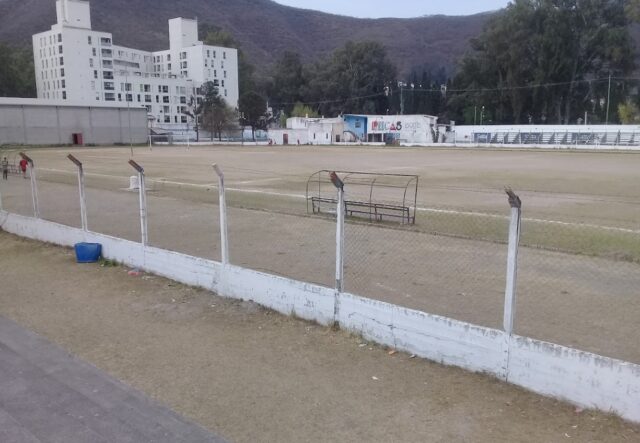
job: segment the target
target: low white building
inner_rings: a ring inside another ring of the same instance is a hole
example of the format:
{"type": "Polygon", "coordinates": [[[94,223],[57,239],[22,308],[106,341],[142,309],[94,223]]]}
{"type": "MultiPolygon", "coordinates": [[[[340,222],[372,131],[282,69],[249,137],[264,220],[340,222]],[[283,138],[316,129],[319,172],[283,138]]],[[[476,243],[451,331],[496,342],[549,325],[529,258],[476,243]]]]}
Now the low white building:
{"type": "Polygon", "coordinates": [[[334,118],[316,118],[292,117],[287,120],[287,127],[283,129],[269,129],[269,139],[274,143],[280,145],[329,145],[341,142],[344,130],[344,123],[342,117],[334,118]]]}
{"type": "Polygon", "coordinates": [[[177,18],[169,20],[169,50],[151,52],[114,45],[112,33],[93,31],[91,25],[90,2],[81,0],[56,0],[57,22],[51,30],[33,35],[33,48],[38,98],[48,100],[67,100],[88,105],[104,102],[120,102],[130,107],[144,107],[153,118],[154,125],[170,129],[182,129],[190,122],[186,112],[191,101],[198,102],[201,84],[211,81],[219,87],[220,94],[231,107],[236,108],[239,98],[237,49],[204,45],[198,38],[198,25],[196,20],[177,18]]]}

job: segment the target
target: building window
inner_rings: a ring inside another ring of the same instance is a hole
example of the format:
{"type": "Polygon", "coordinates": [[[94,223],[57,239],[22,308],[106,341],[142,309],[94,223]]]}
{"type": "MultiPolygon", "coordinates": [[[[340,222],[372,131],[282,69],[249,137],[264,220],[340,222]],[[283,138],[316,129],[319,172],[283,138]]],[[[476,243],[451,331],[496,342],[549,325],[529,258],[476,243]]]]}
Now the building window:
{"type": "Polygon", "coordinates": [[[169,54],[167,54],[167,60],[168,62],[171,61],[171,55],[169,54]]]}
{"type": "Polygon", "coordinates": [[[60,76],[63,77],[65,76],[65,73],[64,68],[61,68],[60,71],[60,76]]]}
{"type": "Polygon", "coordinates": [[[66,88],[66,83],[64,79],[61,81],[61,86],[62,88],[66,88]]]}
{"type": "Polygon", "coordinates": [[[187,53],[185,52],[181,52],[180,57],[181,60],[183,60],[187,58],[187,53]]]}
{"type": "Polygon", "coordinates": [[[89,62],[90,67],[94,67],[94,62],[92,58],[91,59],[90,57],[89,62]]]}
{"type": "Polygon", "coordinates": [[[94,78],[97,79],[98,77],[98,71],[96,70],[94,70],[94,78]]]}
{"type": "Polygon", "coordinates": [[[63,46],[61,45],[59,45],[58,49],[58,53],[61,54],[63,53],[63,46]]]}
{"type": "Polygon", "coordinates": [[[227,71],[224,71],[224,78],[227,78],[227,71]]]}
{"type": "Polygon", "coordinates": [[[92,49],[92,54],[93,56],[97,56],[97,51],[95,47],[93,48],[92,49]]]}
{"type": "Polygon", "coordinates": [[[227,60],[226,59],[226,51],[223,51],[223,59],[227,60]]]}
{"type": "Polygon", "coordinates": [[[224,96],[227,97],[227,89],[225,89],[224,92],[224,96]]]}
{"type": "Polygon", "coordinates": [[[172,68],[172,67],[171,63],[168,63],[167,65],[167,69],[169,72],[172,68]]]}
{"type": "Polygon", "coordinates": [[[164,120],[165,123],[169,123],[171,122],[170,117],[170,116],[165,115],[164,120]]]}
{"type": "Polygon", "coordinates": [[[88,44],[91,45],[92,43],[92,37],[90,36],[87,37],[88,41],[88,44]]]}
{"type": "Polygon", "coordinates": [[[127,102],[131,102],[133,101],[133,97],[132,94],[126,94],[126,100],[127,102]]]}
{"type": "Polygon", "coordinates": [[[225,86],[225,82],[223,79],[221,82],[221,86],[224,87],[225,86]]]}
{"type": "Polygon", "coordinates": [[[146,103],[150,103],[152,102],[152,98],[151,95],[145,95],[145,101],[146,103]]]}
{"type": "Polygon", "coordinates": [[[104,89],[106,90],[113,91],[115,89],[114,84],[113,82],[104,82],[104,89]]]}
{"type": "Polygon", "coordinates": [[[170,99],[169,96],[163,96],[163,103],[170,103],[170,99]]]}
{"type": "Polygon", "coordinates": [[[210,50],[207,50],[207,57],[210,57],[210,50]]]}
{"type": "Polygon", "coordinates": [[[62,96],[63,100],[66,100],[67,97],[66,92],[67,91],[62,91],[62,96]]]}
{"type": "Polygon", "coordinates": [[[114,93],[105,93],[105,101],[115,101],[115,97],[114,93]]]}

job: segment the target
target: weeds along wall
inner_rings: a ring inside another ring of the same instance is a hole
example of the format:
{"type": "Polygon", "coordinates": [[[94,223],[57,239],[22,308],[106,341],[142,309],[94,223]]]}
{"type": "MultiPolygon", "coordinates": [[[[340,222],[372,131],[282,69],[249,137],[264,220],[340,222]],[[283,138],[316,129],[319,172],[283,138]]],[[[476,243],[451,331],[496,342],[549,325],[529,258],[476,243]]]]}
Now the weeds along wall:
{"type": "MultiPolygon", "coordinates": [[[[640,423],[640,366],[635,364],[517,335],[512,332],[465,322],[363,297],[342,290],[296,280],[229,264],[228,255],[222,252],[223,262],[205,259],[41,219],[12,213],[2,210],[0,214],[0,229],[27,238],[69,247],[82,241],[102,243],[104,257],[186,284],[201,287],[215,292],[220,296],[252,301],[286,315],[293,315],[325,325],[336,324],[365,338],[437,362],[491,375],[499,379],[531,390],[538,393],[569,401],[580,406],[614,412],[627,419],[640,423]]],[[[335,239],[338,252],[346,246],[337,235],[335,239]]]]}

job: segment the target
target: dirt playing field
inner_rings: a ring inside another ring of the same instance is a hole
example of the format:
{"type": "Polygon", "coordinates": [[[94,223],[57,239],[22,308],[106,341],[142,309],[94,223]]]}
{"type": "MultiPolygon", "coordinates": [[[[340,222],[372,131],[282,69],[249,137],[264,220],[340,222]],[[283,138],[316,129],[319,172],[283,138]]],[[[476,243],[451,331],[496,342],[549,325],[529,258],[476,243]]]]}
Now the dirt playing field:
{"type": "Polygon", "coordinates": [[[235,442],[272,441],[308,441],[553,442],[579,441],[600,442],[627,442],[640,440],[640,428],[602,413],[576,411],[572,406],[532,394],[492,379],[441,366],[374,346],[358,338],[266,311],[252,304],[231,301],[151,275],[129,276],[125,268],[75,264],[72,251],[0,233],[0,314],[36,332],[213,431],[235,442]]]}
{"type": "MultiPolygon", "coordinates": [[[[317,148],[217,147],[213,148],[137,148],[134,154],[150,178],[149,207],[149,238],[152,245],[209,258],[220,259],[216,178],[210,166],[215,161],[224,168],[228,188],[231,263],[332,287],[334,281],[335,223],[329,218],[307,216],[304,195],[307,177],[321,168],[420,174],[419,207],[443,212],[418,211],[418,226],[408,230],[349,221],[346,230],[345,287],[349,292],[490,327],[500,328],[505,284],[508,205],[501,186],[511,184],[524,200],[523,245],[520,255],[516,333],[634,362],[640,363],[640,348],[635,345],[640,334],[640,192],[637,177],[640,155],[620,153],[533,152],[358,148],[317,148]]],[[[79,206],[72,164],[64,156],[71,151],[85,162],[87,172],[89,219],[90,229],[136,241],[140,239],[137,194],[124,190],[133,171],[127,164],[130,150],[121,148],[30,150],[39,170],[40,214],[47,219],[75,226],[79,226],[79,206]]],[[[5,209],[31,215],[30,181],[12,176],[8,183],[0,183],[5,209]]]]}

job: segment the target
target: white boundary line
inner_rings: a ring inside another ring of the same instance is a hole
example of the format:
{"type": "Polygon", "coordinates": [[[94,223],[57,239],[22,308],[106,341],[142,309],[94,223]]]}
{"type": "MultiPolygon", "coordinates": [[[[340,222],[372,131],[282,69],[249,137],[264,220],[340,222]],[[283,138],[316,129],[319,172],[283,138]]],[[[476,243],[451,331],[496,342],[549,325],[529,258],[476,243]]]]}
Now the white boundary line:
{"type": "MultiPolygon", "coordinates": [[[[553,224],[563,226],[580,227],[598,229],[615,232],[619,232],[635,234],[640,234],[640,230],[583,223],[567,222],[544,219],[523,217],[521,221],[526,222],[545,224],[553,224]]],[[[416,210],[422,212],[491,218],[508,220],[510,216],[478,212],[450,210],[421,207],[417,207],[416,210]]],[[[284,193],[272,191],[227,187],[227,191],[250,194],[268,195],[300,199],[306,199],[306,195],[298,194],[284,193]]],[[[217,188],[218,184],[200,184],[174,181],[157,178],[154,179],[148,178],[147,181],[153,183],[162,183],[203,189],[208,188],[217,188]]],[[[125,179],[129,178],[124,176],[95,173],[85,173],[85,175],[92,176],[125,179]]],[[[45,171],[69,174],[75,174],[69,171],[49,168],[39,168],[40,171],[45,171]]],[[[238,182],[241,183],[251,183],[249,182],[238,182]]]]}

